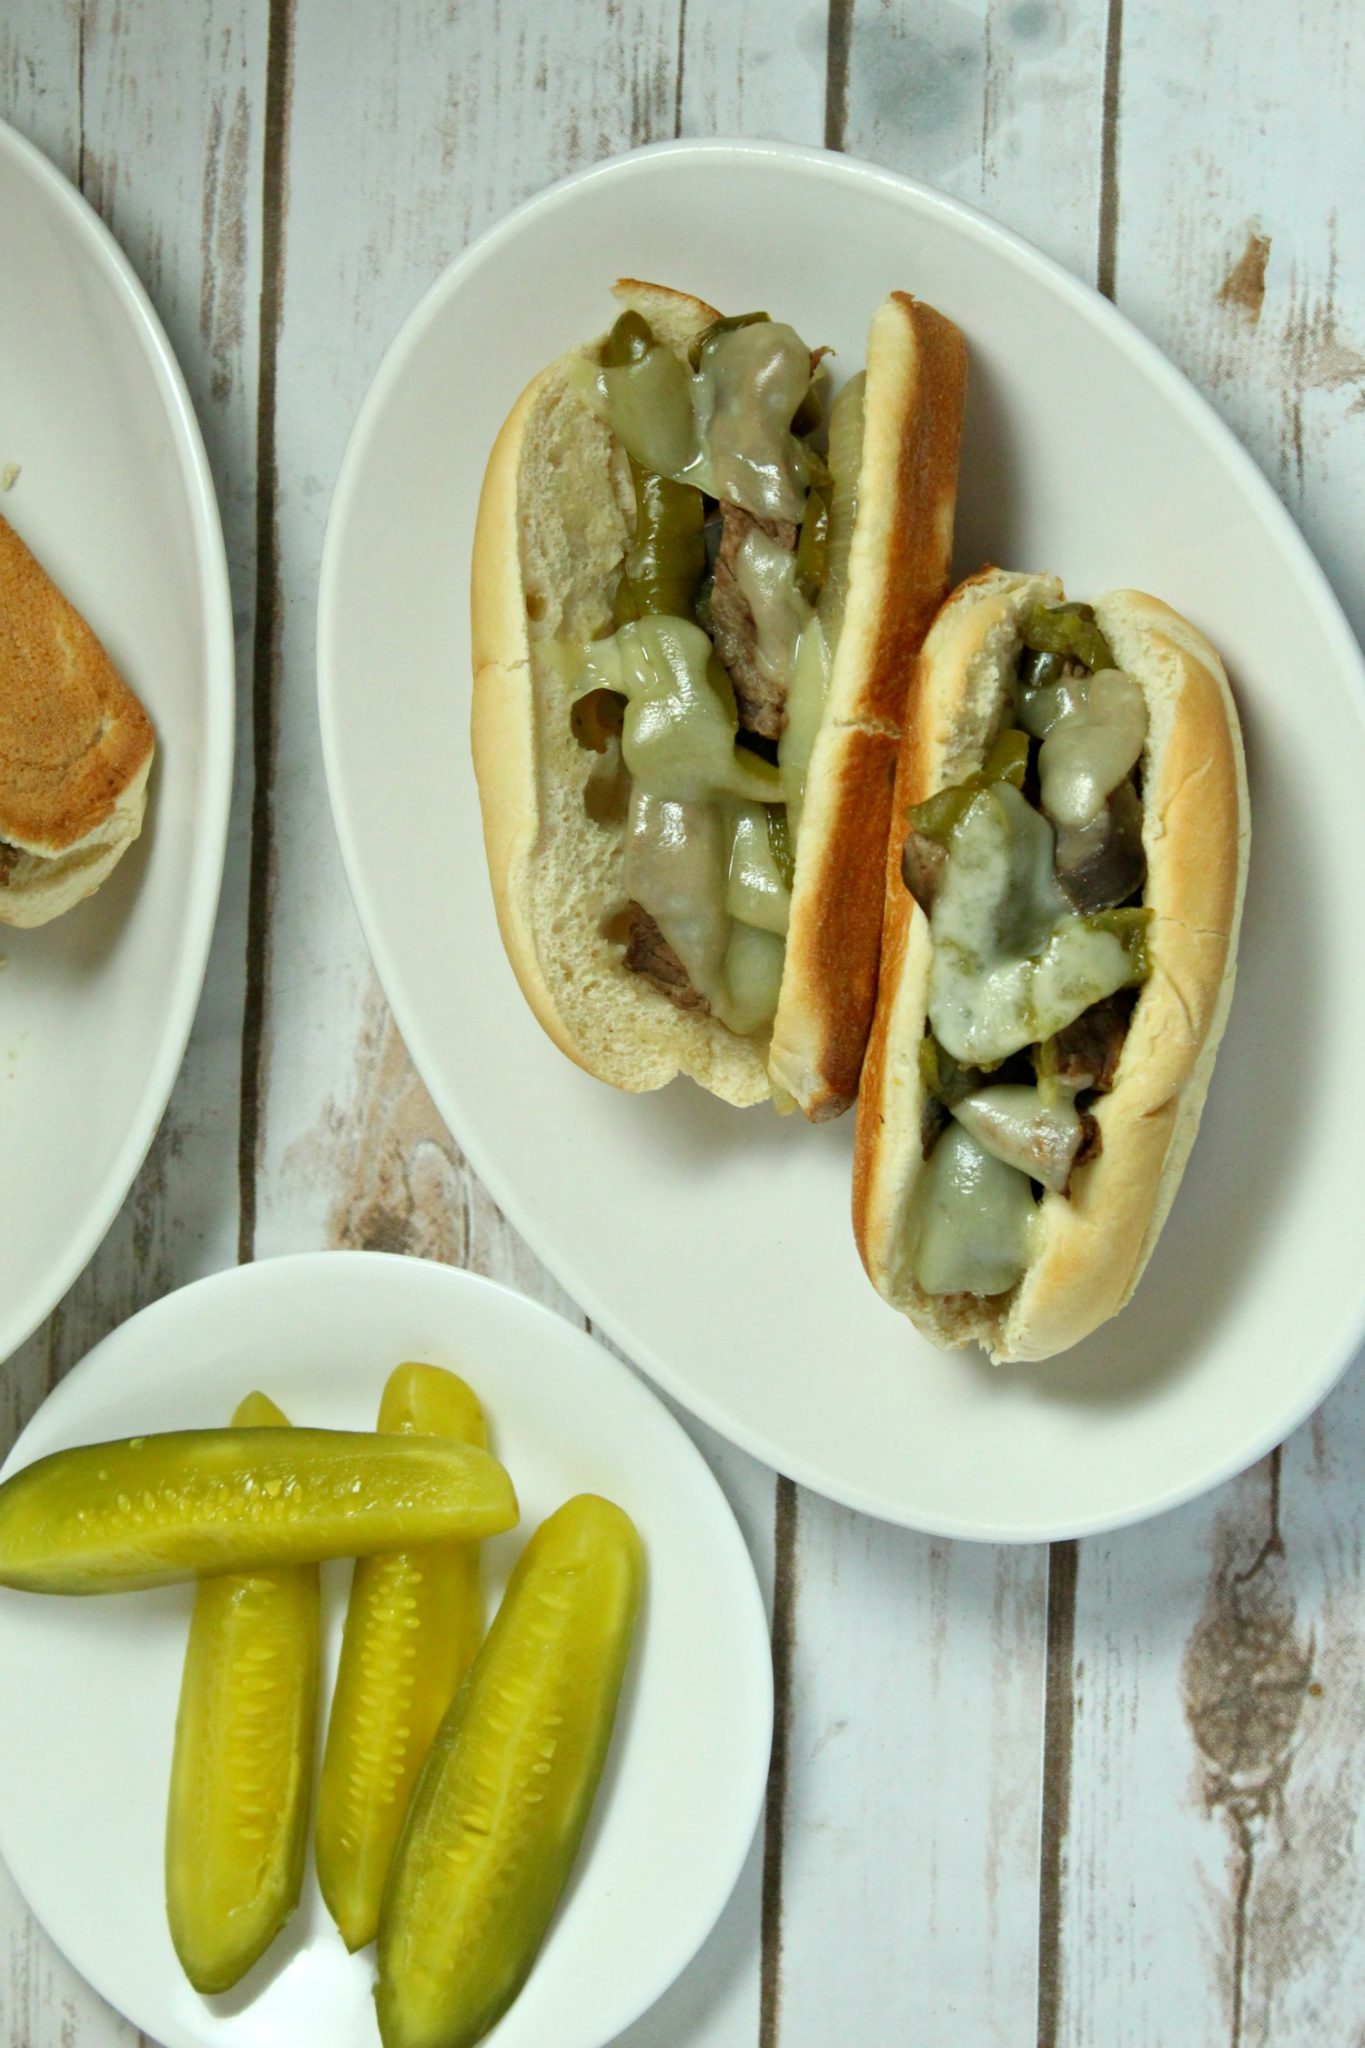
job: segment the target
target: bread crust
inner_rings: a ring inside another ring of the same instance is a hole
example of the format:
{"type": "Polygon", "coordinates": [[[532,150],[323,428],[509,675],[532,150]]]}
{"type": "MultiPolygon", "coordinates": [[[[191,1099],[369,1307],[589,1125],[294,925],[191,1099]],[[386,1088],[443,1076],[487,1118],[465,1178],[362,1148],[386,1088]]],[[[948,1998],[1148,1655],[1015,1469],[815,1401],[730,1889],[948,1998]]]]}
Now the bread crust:
{"type": "Polygon", "coordinates": [[[924,1030],[932,946],[928,921],[900,880],[901,822],[908,807],[976,767],[1008,698],[1021,614],[1036,599],[1055,603],[1063,593],[1056,579],[1012,576],[988,569],[954,593],[927,638],[917,673],[915,707],[901,755],[888,855],[882,981],[859,1105],[853,1188],[854,1232],[868,1273],[883,1296],[940,1344],[980,1341],[996,1361],[1043,1359],[1073,1345],[1122,1308],[1138,1282],[1174,1198],[1198,1124],[1232,995],[1249,845],[1249,811],[1240,727],[1225,672],[1215,651],[1187,620],[1144,592],[1120,591],[1095,601],[1097,616],[1118,662],[1141,682],[1149,707],[1149,735],[1142,763],[1151,973],[1136,1001],[1112,1090],[1092,1106],[1102,1137],[1101,1155],[1075,1173],[1069,1199],[1047,1193],[1039,1204],[1032,1260],[1015,1290],[993,1300],[927,1297],[900,1271],[900,1242],[921,1163],[918,1045],[924,1030]]]}
{"type": "Polygon", "coordinates": [[[96,635],[6,520],[0,516],[0,839],[21,857],[5,856],[0,891],[0,923],[26,927],[46,922],[98,886],[140,830],[155,737],[140,701],[119,675],[96,635]]]}
{"type": "MultiPolygon", "coordinates": [[[[548,1035],[584,1069],[627,1090],[657,1088],[682,1071],[738,1106],[768,1097],[772,1078],[814,1118],[836,1113],[853,1099],[874,1004],[882,909],[881,874],[900,720],[913,652],[947,584],[966,355],[955,327],[902,293],[879,308],[869,341],[865,449],[845,616],[808,784],[783,984],[773,1034],[740,1039],[712,1016],[681,1012],[625,965],[601,932],[601,912],[611,910],[612,862],[600,828],[583,826],[581,793],[592,763],[567,738],[567,706],[556,701],[542,643],[608,629],[608,593],[629,537],[610,434],[569,392],[565,358],[537,377],[515,406],[494,446],[481,496],[472,566],[473,746],[493,894],[505,949],[528,1001],[548,1035]],[[577,842],[576,872],[600,875],[595,908],[590,889],[547,920],[545,894],[570,842],[577,842]],[[572,550],[552,533],[555,499],[574,503],[572,550]],[[551,480],[547,449],[559,432],[551,480]]],[[[615,288],[678,353],[719,314],[709,304],[667,288],[624,278],[615,288]]],[[[601,341],[574,353],[597,361],[601,341]]]]}
{"type": "Polygon", "coordinates": [[[864,443],[845,612],[834,656],[826,714],[812,754],[797,863],[785,968],[768,1061],[773,1079],[815,1121],[841,1114],[856,1097],[876,999],[883,907],[882,870],[900,736],[915,657],[949,583],[967,361],[962,334],[944,315],[897,291],[880,305],[871,324],[867,355],[864,443]]]}

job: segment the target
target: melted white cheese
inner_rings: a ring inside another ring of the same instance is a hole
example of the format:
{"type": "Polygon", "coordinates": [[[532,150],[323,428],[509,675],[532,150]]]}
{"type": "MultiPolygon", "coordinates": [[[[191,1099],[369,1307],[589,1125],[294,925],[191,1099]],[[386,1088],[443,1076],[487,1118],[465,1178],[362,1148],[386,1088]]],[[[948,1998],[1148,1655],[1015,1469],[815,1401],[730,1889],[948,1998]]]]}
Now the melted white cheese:
{"type": "Polygon", "coordinates": [[[1018,1282],[1027,1265],[1037,1213],[1028,1176],[992,1156],[956,1122],[943,1131],[916,1186],[909,1231],[914,1279],[925,1292],[937,1296],[960,1293],[984,1296],[1004,1293],[1018,1282]]]}
{"type": "Polygon", "coordinates": [[[1063,1028],[1095,1002],[1126,985],[1132,972],[1128,951],[1115,933],[1094,930],[1072,912],[1053,875],[1054,836],[1050,824],[1010,784],[996,783],[975,797],[952,832],[945,875],[935,898],[931,920],[934,947],[929,996],[929,1020],[939,1043],[962,1064],[991,1065],[1063,1028]]]}

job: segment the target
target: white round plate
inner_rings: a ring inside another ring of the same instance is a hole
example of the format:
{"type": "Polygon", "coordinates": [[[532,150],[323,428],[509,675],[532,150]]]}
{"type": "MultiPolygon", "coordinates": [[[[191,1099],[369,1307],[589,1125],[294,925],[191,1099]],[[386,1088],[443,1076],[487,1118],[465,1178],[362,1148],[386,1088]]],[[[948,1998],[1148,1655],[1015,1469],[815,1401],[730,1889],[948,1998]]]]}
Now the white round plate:
{"type": "MultiPolygon", "coordinates": [[[[728,1898],[754,1832],[765,1785],[772,1721],[771,1668],[765,1614],[750,1560],[727,1502],[690,1439],[649,1389],[584,1333],[515,1293],[449,1267],[376,1253],[323,1253],[259,1262],[190,1286],[143,1311],[102,1342],[51,1395],[16,1445],[4,1472],[57,1448],[141,1431],[222,1423],[248,1389],[261,1385],[297,1424],[372,1429],[387,1372],[409,1357],[459,1369],[483,1399],[493,1448],[514,1477],[522,1526],[484,1546],[489,1613],[529,1532],[571,1494],[599,1491],[633,1516],[647,1551],[647,1594],[603,1785],[577,1868],[525,1990],[488,2040],[493,2048],[602,2048],[668,1987],[701,1944],[728,1898]]],[[[202,2000],[181,1974],[167,1931],[161,1863],[168,1773],[192,1588],[73,1601],[0,1591],[0,1851],[41,1923],[93,1987],[164,2048],[374,2048],[373,1949],[349,1957],[321,1902],[310,1862],[301,1906],[277,1942],[233,1994],[202,2000]]],[[[330,1697],[350,1569],[327,1567],[324,1701],[330,1697]]]]}
{"type": "Polygon", "coordinates": [[[233,755],[234,642],[223,540],[208,465],[183,380],[151,304],[109,231],[54,167],[11,129],[0,123],[0,470],[19,469],[0,509],[93,627],[150,715],[158,740],[143,834],[96,896],[35,932],[0,927],[0,1121],[5,1163],[0,1179],[0,1361],[9,1355],[61,1298],[102,1240],[149,1147],[180,1065],[204,973],[223,867],[233,755]]]}
{"type": "Polygon", "coordinates": [[[843,157],[755,143],[665,145],[578,175],[509,217],[437,281],[395,341],[362,408],[336,492],[323,565],[319,625],[322,728],[334,811],[356,904],[397,1021],[434,1099],[501,1206],[597,1324],[697,1415],[788,1474],[852,1506],[946,1536],[1037,1540],[1099,1530],[1171,1506],[1250,1463],[1298,1423],[1344,1369],[1365,1323],[1365,1265],[1359,1255],[1359,1162],[1365,1155],[1365,1093],[1353,1083],[1365,989],[1359,882],[1365,870],[1365,730],[1360,656],[1323,577],[1264,478],[1183,378],[1105,302],[1017,240],[954,202],[843,157]],[[761,1109],[737,1114],[683,1081],[648,1099],[619,1095],[577,1071],[542,1034],[518,992],[495,931],[469,753],[468,563],[480,479],[497,426],[533,372],[611,320],[610,280],[623,273],[688,287],[725,309],[765,307],[858,367],[871,310],[889,288],[905,287],[948,312],[966,333],[972,364],[958,526],[958,564],[1057,569],[1077,596],[1135,583],[1186,611],[1225,653],[1245,718],[1252,776],[1253,850],[1238,996],[1187,1181],[1134,1305],[1085,1345],[1047,1366],[992,1370],[978,1353],[939,1354],[878,1299],[864,1278],[849,1230],[850,1119],[816,1130],[761,1109]]]}

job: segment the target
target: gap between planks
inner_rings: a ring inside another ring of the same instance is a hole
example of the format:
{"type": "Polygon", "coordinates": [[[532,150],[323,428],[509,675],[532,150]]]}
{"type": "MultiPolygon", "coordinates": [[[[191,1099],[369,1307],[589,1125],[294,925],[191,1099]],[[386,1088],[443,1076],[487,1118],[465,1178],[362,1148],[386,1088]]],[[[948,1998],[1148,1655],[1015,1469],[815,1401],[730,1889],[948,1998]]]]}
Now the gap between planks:
{"type": "Polygon", "coordinates": [[[256,571],[252,679],[253,774],[238,1155],[239,1263],[250,1262],[255,1252],[257,1189],[273,863],[274,785],[277,740],[281,610],[276,393],[284,275],[284,223],[295,0],[270,0],[267,42],[262,200],[262,277],[260,303],[257,420],[256,571]]]}
{"type": "MultiPolygon", "coordinates": [[[[1048,1565],[1039,1868],[1037,2048],[1059,2048],[1063,1974],[1063,1885],[1066,1844],[1070,1820],[1075,1713],[1075,1626],[1080,1554],[1076,1540],[1051,1544],[1048,1565]]],[[[1101,141],[1096,246],[1096,285],[1105,298],[1115,301],[1119,198],[1119,137],[1123,16],[1123,0],[1108,0],[1102,78],[1101,141]]]]}
{"type": "MultiPolygon", "coordinates": [[[[783,1930],[783,1878],[795,1620],[799,1492],[792,1479],[777,1477],[774,1510],[774,1585],[772,1631],[774,1694],[774,1734],[765,1804],[761,1905],[760,2004],[757,2048],[780,2048],[783,1930]]],[[[855,0],[827,0],[825,67],[824,143],[829,150],[843,150],[847,122],[850,58],[855,0]]],[[[686,0],[680,0],[680,23],[685,18],[686,0]]],[[[679,46],[679,79],[683,52],[679,46]]]]}

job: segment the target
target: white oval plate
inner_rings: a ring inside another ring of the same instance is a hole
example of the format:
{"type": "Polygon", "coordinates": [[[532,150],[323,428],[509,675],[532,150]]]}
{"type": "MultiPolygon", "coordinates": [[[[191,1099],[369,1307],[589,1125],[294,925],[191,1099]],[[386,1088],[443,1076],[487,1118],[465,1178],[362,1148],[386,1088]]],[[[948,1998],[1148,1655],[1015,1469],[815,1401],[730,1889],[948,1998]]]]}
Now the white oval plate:
{"type": "Polygon", "coordinates": [[[51,164],[12,130],[0,123],[0,467],[20,470],[0,509],[89,621],[151,716],[158,740],[143,836],[95,896],[39,931],[0,931],[0,1130],[0,1361],[12,1352],[62,1297],[105,1235],[152,1141],[184,1052],[205,969],[222,876],[234,747],[234,641],[223,540],[207,459],[182,378],[147,296],[106,227],[51,164]]]}
{"type": "MultiPolygon", "coordinates": [[[[323,1253],[259,1262],[187,1287],[138,1314],[95,1348],[37,1412],[3,1470],[76,1442],[225,1421],[245,1391],[261,1385],[297,1424],[372,1429],[386,1373],[408,1357],[458,1368],[483,1399],[493,1448],[512,1474],[522,1509],[521,1527],[484,1547],[489,1614],[529,1532],[571,1494],[595,1490],[618,1502],[635,1519],[647,1551],[647,1597],[604,1781],[578,1868],[525,1990],[488,2040],[491,2048],[602,2048],[668,1987],[699,1947],[727,1900],[752,1838],[765,1786],[772,1721],[771,1664],[762,1598],[733,1514],[700,1455],[654,1394],[590,1338],[537,1304],[478,1277],[427,1262],[370,1253],[323,1253]]],[[[349,1957],[320,1899],[310,1861],[301,1905],[279,1940],[233,1994],[201,2000],[180,1972],[165,1923],[162,1856],[168,1772],[192,1588],[74,1601],[0,1591],[0,1851],[38,1918],[89,1983],[163,2048],[378,2048],[371,1949],[349,1957]]],[[[330,1697],[350,1569],[327,1567],[324,1704],[330,1697]]]]}
{"type": "Polygon", "coordinates": [[[1264,478],[1186,381],[1113,309],[1046,259],[956,203],[841,157],[757,143],[666,145],[578,175],[509,217],[440,278],[398,336],[362,408],[337,489],[323,563],[320,608],[320,706],[330,788],[348,874],[379,974],[424,1081],[500,1205],[599,1325],[696,1414],[788,1474],[850,1505],[936,1533],[1000,1540],[1074,1536],[1178,1503],[1248,1464],[1300,1422],[1346,1365],[1365,1321],[1359,1230],[1365,1091],[1354,1084],[1365,1003],[1359,891],[1365,868],[1365,737],[1360,656],[1324,579],[1264,478]],[[1158,1253],[1131,1308],[1084,1346],[1050,1365],[993,1371],[977,1353],[939,1354],[877,1299],[863,1276],[848,1225],[851,1119],[815,1131],[761,1109],[736,1114],[685,1082],[645,1099],[619,1095],[581,1074],[545,1039],[520,997],[496,935],[469,754],[468,563],[478,487],[495,430],[525,381],[550,358],[610,322],[609,281],[626,272],[688,287],[727,309],[765,306],[858,366],[870,312],[889,287],[905,286],[950,313],[967,335],[971,361],[957,560],[1059,570],[1075,595],[1136,583],[1186,611],[1225,653],[1246,719],[1255,827],[1240,986],[1199,1146],[1158,1253]]]}

